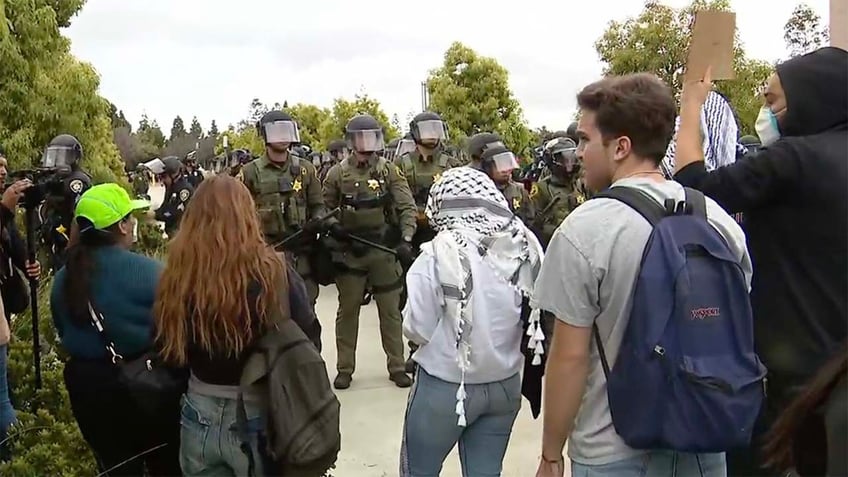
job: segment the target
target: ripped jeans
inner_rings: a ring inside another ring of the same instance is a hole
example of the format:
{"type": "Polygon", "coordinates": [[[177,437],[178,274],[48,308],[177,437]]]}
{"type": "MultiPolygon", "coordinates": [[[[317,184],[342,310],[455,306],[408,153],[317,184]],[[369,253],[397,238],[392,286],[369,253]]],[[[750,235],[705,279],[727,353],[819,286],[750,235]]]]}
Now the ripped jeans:
{"type": "MultiPolygon", "coordinates": [[[[250,462],[237,427],[237,400],[200,394],[190,389],[183,397],[181,410],[180,463],[184,477],[220,476],[247,477],[250,462]]],[[[260,407],[256,402],[245,401],[249,442],[249,448],[254,457],[254,477],[263,476],[262,460],[259,456],[259,442],[264,434],[264,418],[260,407]]]]}

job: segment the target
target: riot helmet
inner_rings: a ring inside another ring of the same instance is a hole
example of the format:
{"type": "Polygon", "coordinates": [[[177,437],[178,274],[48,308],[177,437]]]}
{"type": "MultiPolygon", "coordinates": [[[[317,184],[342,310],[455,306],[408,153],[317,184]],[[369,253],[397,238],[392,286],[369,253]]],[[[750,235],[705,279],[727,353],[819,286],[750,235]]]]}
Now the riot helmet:
{"type": "Polygon", "coordinates": [[[40,167],[47,168],[70,169],[76,166],[82,158],[83,152],[82,146],[78,140],[73,136],[68,134],[61,134],[52,139],[43,154],[40,167]]]}
{"type": "Polygon", "coordinates": [[[329,155],[333,160],[338,162],[346,158],[348,149],[346,141],[340,139],[336,139],[329,143],[328,148],[329,155]]]}
{"type": "Polygon", "coordinates": [[[275,144],[283,144],[287,147],[292,144],[300,142],[300,138],[298,126],[296,122],[288,113],[282,111],[274,110],[266,113],[257,123],[257,130],[266,145],[275,144]]]}
{"type": "Polygon", "coordinates": [[[447,127],[438,114],[430,111],[425,111],[415,116],[410,123],[410,133],[415,143],[431,148],[438,147],[439,143],[448,139],[448,134],[447,127]]]}
{"type": "Polygon", "coordinates": [[[232,152],[231,163],[232,166],[240,165],[244,165],[252,161],[252,156],[248,150],[244,149],[238,149],[232,152]]]}
{"type": "Polygon", "coordinates": [[[469,138],[467,146],[468,152],[473,161],[480,161],[484,152],[489,148],[499,146],[504,147],[503,141],[498,134],[489,132],[485,132],[481,133],[477,133],[469,138]]]}
{"type": "Polygon", "coordinates": [[[578,123],[576,122],[572,122],[568,127],[566,131],[566,136],[572,140],[576,144],[580,143],[579,142],[579,138],[577,134],[578,123]]]}
{"type": "Polygon", "coordinates": [[[489,144],[482,153],[480,165],[483,171],[487,173],[494,182],[498,184],[505,184],[511,179],[514,171],[520,167],[516,157],[510,150],[500,143],[494,144],[489,144]]]}
{"type": "Polygon", "coordinates": [[[410,138],[405,138],[400,140],[399,140],[394,153],[395,157],[401,157],[406,154],[410,153],[416,150],[416,144],[414,140],[410,138]]]}
{"type": "Polygon", "coordinates": [[[151,160],[140,165],[140,166],[149,170],[155,175],[160,175],[165,173],[165,165],[162,160],[158,158],[155,158],[151,160]]]}
{"type": "Polygon", "coordinates": [[[350,148],[356,152],[362,154],[370,154],[375,153],[384,149],[384,136],[381,124],[376,119],[369,115],[365,114],[360,114],[351,119],[346,126],[346,139],[350,148]]]}
{"type": "Polygon", "coordinates": [[[569,175],[579,172],[581,165],[576,153],[577,146],[574,141],[567,137],[560,137],[549,140],[545,145],[544,148],[543,158],[553,174],[559,177],[563,177],[569,175]]]}
{"type": "Polygon", "coordinates": [[[161,160],[164,166],[163,170],[163,174],[172,176],[177,174],[181,172],[183,165],[177,156],[168,156],[161,160]]]}

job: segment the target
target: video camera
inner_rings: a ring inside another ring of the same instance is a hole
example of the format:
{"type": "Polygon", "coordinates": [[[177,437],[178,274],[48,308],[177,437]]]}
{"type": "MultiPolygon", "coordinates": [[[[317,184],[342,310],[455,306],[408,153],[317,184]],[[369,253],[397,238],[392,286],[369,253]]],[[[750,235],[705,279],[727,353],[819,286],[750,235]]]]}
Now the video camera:
{"type": "Polygon", "coordinates": [[[31,181],[33,185],[24,192],[23,201],[25,208],[36,207],[44,201],[45,197],[53,191],[61,191],[61,187],[63,176],[63,168],[41,168],[18,170],[11,173],[7,177],[7,186],[20,180],[27,179],[31,181]]]}

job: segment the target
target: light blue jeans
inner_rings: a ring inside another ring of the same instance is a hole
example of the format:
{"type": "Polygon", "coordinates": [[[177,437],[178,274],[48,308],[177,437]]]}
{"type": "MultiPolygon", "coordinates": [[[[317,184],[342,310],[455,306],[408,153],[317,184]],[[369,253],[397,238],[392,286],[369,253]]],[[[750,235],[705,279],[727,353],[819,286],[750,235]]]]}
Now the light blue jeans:
{"type": "Polygon", "coordinates": [[[419,365],[414,385],[410,392],[405,422],[400,461],[400,477],[436,477],[440,475],[444,460],[458,442],[463,477],[497,477],[501,475],[502,465],[514,422],[521,406],[521,383],[519,374],[502,381],[485,384],[466,384],[466,396],[465,407],[467,427],[457,426],[456,399],[458,384],[446,382],[428,374],[419,365]]]}
{"type": "MultiPolygon", "coordinates": [[[[248,476],[249,461],[238,432],[236,418],[237,400],[207,396],[189,391],[183,396],[181,414],[180,465],[185,477],[222,476],[244,477],[248,476]]],[[[248,401],[245,405],[248,422],[250,449],[254,456],[254,477],[262,476],[262,460],[258,453],[259,440],[264,438],[264,421],[259,406],[248,401]]]]}
{"type": "Polygon", "coordinates": [[[693,454],[668,451],[652,451],[647,453],[629,458],[624,460],[602,465],[584,465],[572,461],[572,477],[727,477],[725,453],[711,454],[693,454]]]}
{"type": "MultiPolygon", "coordinates": [[[[2,443],[8,436],[8,429],[14,422],[16,418],[15,411],[12,406],[9,395],[9,388],[7,376],[7,362],[8,345],[0,345],[0,443],[2,443]]],[[[6,446],[6,443],[0,445],[0,449],[6,446]]],[[[4,454],[0,450],[0,455],[4,454]]],[[[0,319],[4,319],[2,316],[0,319]]]]}

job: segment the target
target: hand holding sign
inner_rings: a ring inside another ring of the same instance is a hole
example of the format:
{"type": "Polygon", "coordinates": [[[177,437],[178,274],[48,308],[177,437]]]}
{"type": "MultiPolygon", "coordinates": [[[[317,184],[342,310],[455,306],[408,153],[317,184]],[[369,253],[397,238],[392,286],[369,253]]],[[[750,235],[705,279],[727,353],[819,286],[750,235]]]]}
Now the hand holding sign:
{"type": "Polygon", "coordinates": [[[712,67],[708,65],[702,79],[693,79],[685,83],[683,89],[681,96],[681,103],[684,107],[690,105],[697,108],[700,112],[700,107],[704,104],[709,93],[713,89],[712,76],[712,67]]]}

